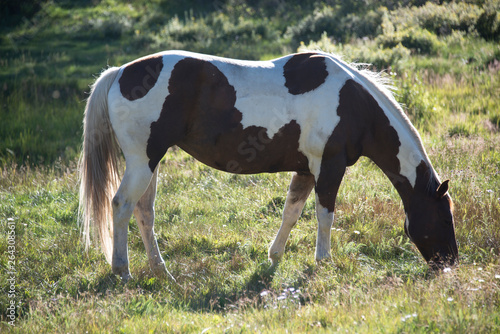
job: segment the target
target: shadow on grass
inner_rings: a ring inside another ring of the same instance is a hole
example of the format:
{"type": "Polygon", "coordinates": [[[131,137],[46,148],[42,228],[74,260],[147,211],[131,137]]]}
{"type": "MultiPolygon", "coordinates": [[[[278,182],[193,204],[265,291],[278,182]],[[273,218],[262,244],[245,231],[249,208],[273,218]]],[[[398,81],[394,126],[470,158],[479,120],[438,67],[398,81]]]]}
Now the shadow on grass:
{"type": "Polygon", "coordinates": [[[273,280],[276,269],[270,267],[265,263],[261,263],[255,270],[241,285],[236,285],[229,289],[222,284],[215,284],[211,287],[205,287],[206,291],[202,293],[198,291],[189,291],[186,287],[170,281],[170,286],[175,295],[175,300],[179,301],[175,306],[197,312],[223,312],[248,306],[258,307],[261,303],[260,295],[262,291],[268,290],[273,280]]]}

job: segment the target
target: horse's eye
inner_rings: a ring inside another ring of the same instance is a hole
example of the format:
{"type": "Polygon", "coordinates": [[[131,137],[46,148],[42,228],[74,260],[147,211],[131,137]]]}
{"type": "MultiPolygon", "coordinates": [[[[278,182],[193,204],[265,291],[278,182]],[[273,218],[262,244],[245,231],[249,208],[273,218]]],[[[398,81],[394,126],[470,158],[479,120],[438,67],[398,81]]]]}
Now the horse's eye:
{"type": "Polygon", "coordinates": [[[453,214],[448,210],[439,210],[438,213],[440,219],[446,223],[446,224],[451,226],[453,223],[453,214]]]}

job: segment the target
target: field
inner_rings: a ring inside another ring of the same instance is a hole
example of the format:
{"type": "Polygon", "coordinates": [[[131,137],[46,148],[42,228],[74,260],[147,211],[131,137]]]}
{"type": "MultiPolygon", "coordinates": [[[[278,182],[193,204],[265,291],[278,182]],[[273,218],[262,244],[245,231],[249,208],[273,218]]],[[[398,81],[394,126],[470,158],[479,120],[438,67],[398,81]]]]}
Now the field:
{"type": "Polygon", "coordinates": [[[367,1],[361,6],[356,2],[322,1],[182,1],[157,0],[146,3],[137,0],[69,1],[26,1],[23,6],[12,1],[1,10],[0,51],[0,332],[20,333],[223,333],[347,332],[362,333],[499,333],[500,325],[500,1],[427,2],[423,1],[367,1]],[[404,214],[401,199],[385,175],[366,157],[348,169],[338,196],[332,233],[332,258],[318,263],[314,260],[316,222],[313,195],[309,198],[287,244],[283,261],[272,271],[266,252],[278,229],[290,177],[289,173],[239,176],[207,168],[178,148],[171,149],[161,162],[156,207],[156,234],[168,269],[176,281],[157,278],[151,273],[136,221],[130,222],[129,245],[132,279],[125,284],[116,277],[97,246],[85,251],[78,222],[78,184],[77,165],[82,133],[81,124],[89,85],[105,65],[120,65],[146,54],[167,49],[182,49],[245,59],[268,59],[304,49],[321,49],[343,55],[345,60],[367,63],[393,80],[397,98],[420,133],[432,163],[443,180],[449,178],[461,264],[450,272],[433,274],[403,231],[404,214]]]}

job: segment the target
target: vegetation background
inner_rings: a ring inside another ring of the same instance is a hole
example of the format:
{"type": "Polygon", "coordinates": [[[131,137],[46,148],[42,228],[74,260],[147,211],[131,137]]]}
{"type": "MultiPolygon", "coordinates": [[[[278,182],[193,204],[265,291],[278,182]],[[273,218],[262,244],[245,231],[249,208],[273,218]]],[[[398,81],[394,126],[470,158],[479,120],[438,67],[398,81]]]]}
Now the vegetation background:
{"type": "Polygon", "coordinates": [[[2,0],[0,6],[0,277],[0,331],[5,332],[173,332],[360,332],[485,333],[500,332],[500,75],[500,0],[440,1],[411,0],[315,1],[250,0],[184,1],[61,0],[39,1],[2,0]],[[268,271],[267,248],[278,229],[290,174],[236,176],[209,169],[178,149],[170,150],[161,165],[157,203],[157,235],[167,266],[177,282],[152,276],[135,221],[130,226],[129,244],[133,279],[124,285],[114,276],[97,247],[85,253],[77,220],[78,205],[76,164],[81,143],[83,111],[90,84],[106,65],[120,65],[147,54],[168,49],[183,49],[243,59],[268,59],[308,48],[341,54],[346,60],[373,64],[371,68],[393,79],[397,98],[419,130],[429,154],[441,177],[450,179],[461,260],[459,268],[441,275],[431,274],[419,253],[403,234],[404,213],[398,195],[383,174],[366,158],[349,169],[339,195],[332,237],[332,260],[315,263],[314,258],[315,231],[314,195],[307,202],[301,218],[288,241],[284,260],[274,272],[268,271]],[[15,291],[11,294],[8,254],[8,230],[15,224],[15,291]],[[13,299],[17,305],[12,327],[8,307],[13,299]]]}

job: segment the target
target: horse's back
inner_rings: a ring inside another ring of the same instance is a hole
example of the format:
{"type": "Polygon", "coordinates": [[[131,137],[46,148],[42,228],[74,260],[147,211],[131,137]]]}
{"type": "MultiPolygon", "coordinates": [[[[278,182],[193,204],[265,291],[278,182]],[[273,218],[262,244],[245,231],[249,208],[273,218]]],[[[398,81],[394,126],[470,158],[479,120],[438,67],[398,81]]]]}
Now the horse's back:
{"type": "Polygon", "coordinates": [[[144,159],[148,159],[150,167],[154,168],[170,146],[177,145],[203,162],[218,169],[241,173],[253,173],[267,171],[295,170],[317,172],[318,164],[310,161],[321,159],[322,150],[339,120],[336,111],[339,91],[349,75],[327,56],[315,53],[306,53],[291,55],[269,61],[243,61],[177,51],[169,51],[148,56],[122,66],[121,73],[109,92],[110,118],[126,157],[128,149],[133,155],[142,149],[144,159]]]}

